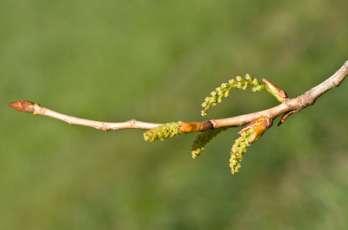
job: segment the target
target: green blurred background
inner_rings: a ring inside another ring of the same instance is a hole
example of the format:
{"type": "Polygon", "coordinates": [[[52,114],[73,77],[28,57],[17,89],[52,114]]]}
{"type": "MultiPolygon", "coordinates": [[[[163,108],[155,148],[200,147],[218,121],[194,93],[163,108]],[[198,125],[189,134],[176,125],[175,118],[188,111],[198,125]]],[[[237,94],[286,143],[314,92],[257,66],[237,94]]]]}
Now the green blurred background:
{"type": "MultiPolygon", "coordinates": [[[[292,118],[283,127],[271,129],[247,154],[240,175],[231,176],[227,166],[229,149],[239,129],[232,129],[220,136],[208,146],[204,155],[195,161],[190,158],[190,146],[194,136],[185,136],[154,144],[144,143],[140,130],[133,130],[105,133],[82,127],[71,126],[46,118],[17,113],[6,108],[7,102],[21,98],[26,98],[63,112],[95,119],[120,121],[132,118],[157,122],[200,119],[200,101],[218,84],[237,74],[250,73],[255,76],[266,77],[285,88],[292,97],[325,79],[348,59],[348,1],[297,0],[293,1],[198,0],[172,1],[118,0],[111,1],[73,0],[50,1],[38,0],[0,0],[0,206],[0,229],[234,229],[348,229],[348,197],[348,128],[348,83],[324,96],[315,105],[292,118]]],[[[266,95],[251,95],[237,92],[210,113],[210,117],[225,117],[266,108],[277,103],[266,95]]]]}

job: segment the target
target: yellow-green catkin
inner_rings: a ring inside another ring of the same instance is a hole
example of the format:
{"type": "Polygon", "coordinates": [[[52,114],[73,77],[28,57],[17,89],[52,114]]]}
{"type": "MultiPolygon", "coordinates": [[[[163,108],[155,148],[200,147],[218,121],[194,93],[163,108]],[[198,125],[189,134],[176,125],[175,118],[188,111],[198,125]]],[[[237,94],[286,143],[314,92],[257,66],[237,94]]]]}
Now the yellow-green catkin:
{"type": "Polygon", "coordinates": [[[264,89],[264,83],[255,78],[253,78],[248,74],[247,73],[244,77],[238,76],[232,79],[225,83],[223,83],[218,87],[213,90],[208,97],[206,97],[201,105],[202,106],[201,115],[203,116],[207,115],[207,111],[218,104],[219,102],[220,104],[224,97],[225,98],[229,96],[230,91],[233,89],[237,89],[244,90],[249,89],[253,92],[255,92],[260,91],[264,89]]]}
{"type": "Polygon", "coordinates": [[[252,141],[251,139],[253,135],[254,130],[251,128],[245,131],[240,133],[240,137],[236,139],[233,145],[231,150],[231,154],[229,162],[229,166],[232,174],[234,174],[238,173],[240,168],[241,168],[241,162],[245,153],[247,152],[247,148],[251,145],[252,141]]]}
{"type": "Polygon", "coordinates": [[[230,170],[231,168],[231,173],[234,174],[238,173],[238,172],[241,167],[241,162],[245,153],[250,145],[260,138],[272,124],[272,119],[266,116],[260,116],[260,117],[256,119],[250,123],[244,128],[239,132],[240,136],[240,137],[236,139],[233,145],[231,150],[231,154],[229,162],[230,170]]]}
{"type": "Polygon", "coordinates": [[[191,154],[192,154],[192,158],[195,159],[199,156],[204,149],[207,144],[222,131],[226,129],[225,128],[222,128],[218,129],[211,129],[198,134],[195,139],[192,145],[192,149],[191,154]]]}
{"type": "Polygon", "coordinates": [[[149,130],[144,133],[144,140],[148,142],[153,142],[158,140],[162,140],[161,141],[165,139],[170,138],[182,133],[180,130],[180,126],[181,122],[172,122],[170,123],[166,123],[155,128],[149,130]]]}

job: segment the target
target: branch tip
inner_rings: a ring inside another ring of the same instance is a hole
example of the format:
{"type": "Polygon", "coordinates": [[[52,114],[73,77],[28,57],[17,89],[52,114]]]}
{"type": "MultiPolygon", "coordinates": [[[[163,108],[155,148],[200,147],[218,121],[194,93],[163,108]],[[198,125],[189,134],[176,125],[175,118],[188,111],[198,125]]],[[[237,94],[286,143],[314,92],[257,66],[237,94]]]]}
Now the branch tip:
{"type": "Polygon", "coordinates": [[[19,100],[12,102],[8,104],[9,107],[19,112],[22,112],[33,113],[35,109],[35,103],[28,100],[19,100]]]}

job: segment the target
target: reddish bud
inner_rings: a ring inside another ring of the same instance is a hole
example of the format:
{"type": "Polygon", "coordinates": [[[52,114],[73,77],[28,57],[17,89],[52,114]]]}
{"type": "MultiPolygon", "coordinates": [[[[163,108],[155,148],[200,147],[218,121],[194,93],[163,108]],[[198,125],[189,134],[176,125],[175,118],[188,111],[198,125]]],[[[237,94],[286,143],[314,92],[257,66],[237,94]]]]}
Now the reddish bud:
{"type": "Polygon", "coordinates": [[[268,128],[270,128],[272,125],[273,120],[270,118],[265,116],[261,116],[250,123],[239,132],[241,134],[246,131],[252,129],[253,131],[251,136],[249,140],[250,144],[254,142],[264,134],[268,128]]]}
{"type": "Polygon", "coordinates": [[[180,125],[180,131],[184,133],[189,133],[195,131],[197,131],[199,128],[199,123],[197,122],[189,122],[191,123],[182,122],[180,125]]]}
{"type": "Polygon", "coordinates": [[[19,100],[9,103],[9,108],[10,106],[13,110],[14,109],[19,112],[24,112],[33,113],[34,111],[35,102],[34,104],[33,102],[26,100],[19,100]]]}
{"type": "Polygon", "coordinates": [[[180,127],[181,128],[179,128],[182,133],[187,133],[199,131],[203,131],[214,128],[213,127],[213,124],[209,121],[206,121],[202,122],[181,122],[180,127]]]}

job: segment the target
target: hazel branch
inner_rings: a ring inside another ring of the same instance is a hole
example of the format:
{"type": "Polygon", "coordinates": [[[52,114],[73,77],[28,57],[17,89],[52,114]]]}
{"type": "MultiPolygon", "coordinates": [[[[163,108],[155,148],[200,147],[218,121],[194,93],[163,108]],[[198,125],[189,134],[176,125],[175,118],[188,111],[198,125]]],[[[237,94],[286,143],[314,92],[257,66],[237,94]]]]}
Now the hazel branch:
{"type": "MultiPolygon", "coordinates": [[[[241,126],[249,123],[261,117],[267,117],[273,120],[277,117],[294,111],[298,112],[311,105],[313,105],[318,98],[330,90],[340,85],[344,81],[348,74],[348,60],[334,74],[321,83],[307,91],[303,94],[297,97],[289,99],[283,92],[278,90],[280,94],[280,98],[283,102],[277,106],[261,111],[232,117],[195,122],[180,122],[179,129],[181,133],[188,133],[208,130],[208,129],[241,126]]],[[[50,117],[70,124],[89,127],[105,131],[111,130],[132,129],[152,129],[158,127],[163,124],[157,123],[147,122],[132,120],[121,122],[108,122],[91,120],[72,116],[57,112],[44,107],[36,103],[26,100],[19,100],[9,104],[10,107],[20,112],[26,112],[38,115],[50,117]]],[[[274,92],[278,88],[270,88],[270,90],[274,92]]]]}

